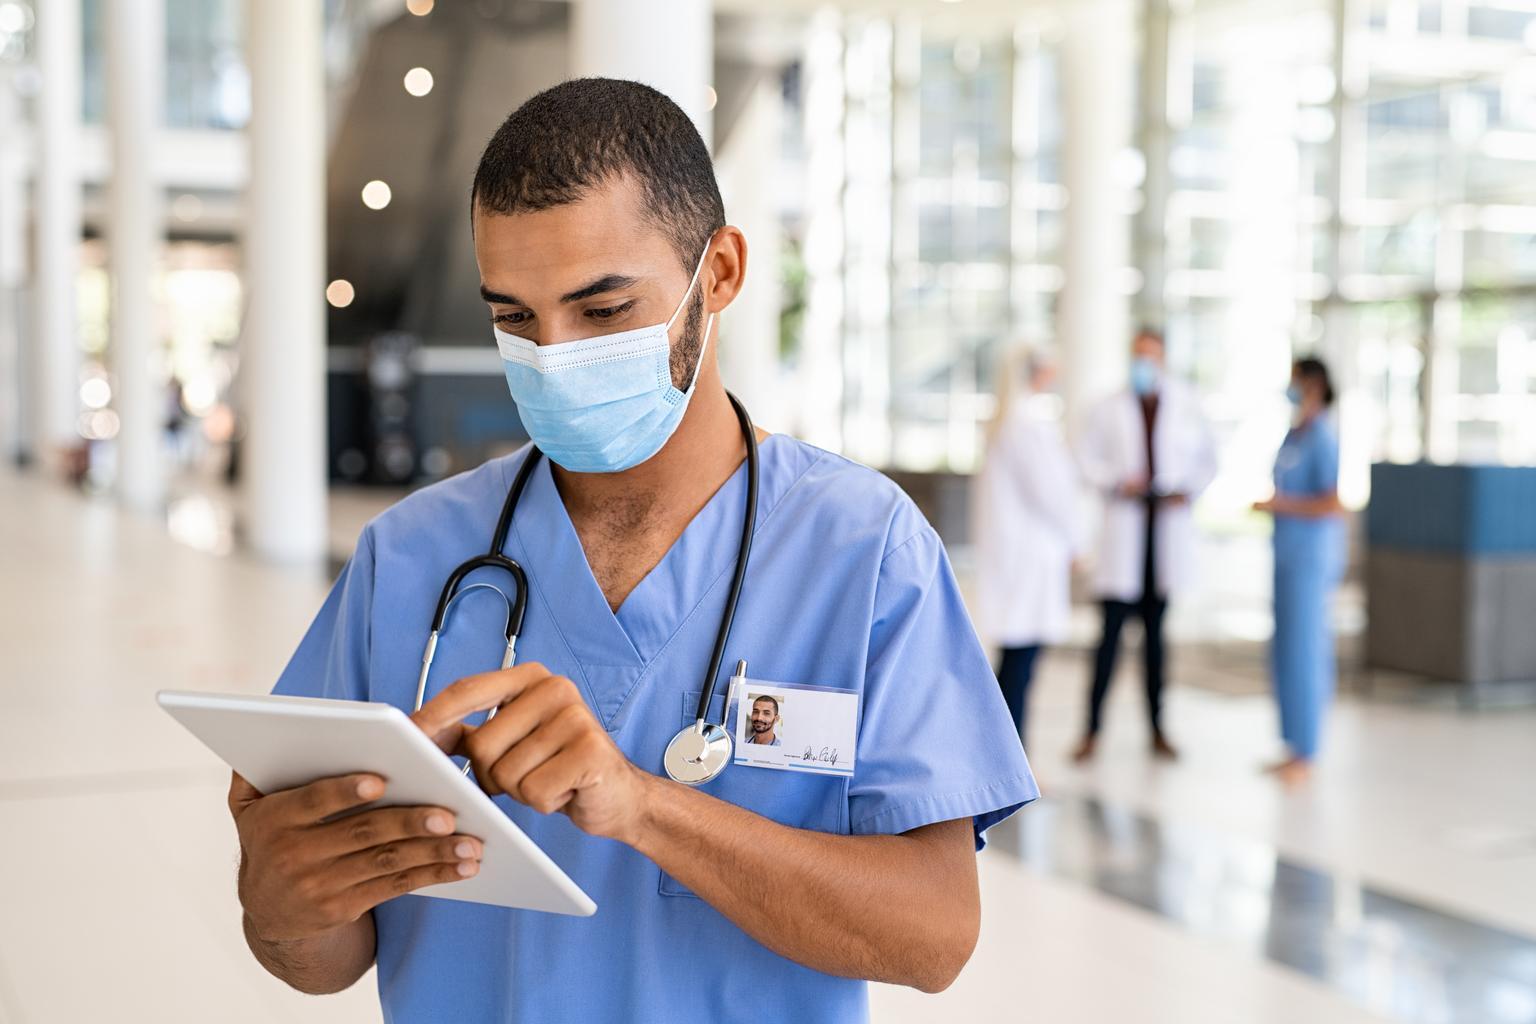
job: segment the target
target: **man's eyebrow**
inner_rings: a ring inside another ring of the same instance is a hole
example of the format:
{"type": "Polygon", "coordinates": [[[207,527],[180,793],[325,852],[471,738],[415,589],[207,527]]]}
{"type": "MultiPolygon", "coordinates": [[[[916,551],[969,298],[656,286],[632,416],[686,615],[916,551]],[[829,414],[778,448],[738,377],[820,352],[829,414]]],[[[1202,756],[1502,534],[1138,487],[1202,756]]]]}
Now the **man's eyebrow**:
{"type": "Polygon", "coordinates": [[[480,292],[482,299],[489,303],[508,305],[524,305],[521,301],[513,296],[495,292],[482,283],[480,287],[480,292]]]}
{"type": "Polygon", "coordinates": [[[564,295],[560,298],[561,303],[574,303],[601,294],[630,288],[638,282],[638,278],[616,274],[608,274],[578,289],[564,295]]]}
{"type": "MultiPolygon", "coordinates": [[[[630,288],[639,282],[639,278],[618,274],[608,274],[562,296],[560,303],[573,303],[601,294],[630,288]]],[[[493,291],[483,283],[480,288],[481,298],[489,303],[508,305],[526,305],[514,296],[493,291]]]]}

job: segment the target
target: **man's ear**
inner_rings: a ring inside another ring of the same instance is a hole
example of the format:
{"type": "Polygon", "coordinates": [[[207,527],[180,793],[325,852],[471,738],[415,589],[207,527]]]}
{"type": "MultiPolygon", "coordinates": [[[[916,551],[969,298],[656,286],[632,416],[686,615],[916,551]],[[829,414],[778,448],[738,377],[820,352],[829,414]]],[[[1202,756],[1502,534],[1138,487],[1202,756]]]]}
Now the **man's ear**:
{"type": "Polygon", "coordinates": [[[743,287],[747,265],[748,250],[745,236],[738,227],[727,225],[716,232],[711,242],[711,251],[705,267],[706,292],[705,301],[707,312],[718,314],[732,303],[743,287]]]}

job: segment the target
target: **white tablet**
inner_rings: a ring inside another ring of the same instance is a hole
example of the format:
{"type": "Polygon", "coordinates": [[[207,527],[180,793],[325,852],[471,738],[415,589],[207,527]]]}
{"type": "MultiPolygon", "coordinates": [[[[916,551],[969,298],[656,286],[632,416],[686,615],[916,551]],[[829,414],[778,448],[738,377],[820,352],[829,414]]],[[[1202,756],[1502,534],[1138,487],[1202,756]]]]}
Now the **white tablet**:
{"type": "Polygon", "coordinates": [[[278,792],[323,778],[362,772],[376,773],[387,781],[386,793],[377,806],[426,805],[444,807],[457,815],[457,831],[483,841],[480,873],[469,879],[416,889],[419,895],[581,916],[594,914],[597,905],[541,849],[402,712],[392,705],[313,698],[162,691],[157,696],[159,705],[262,793],[278,792]]]}

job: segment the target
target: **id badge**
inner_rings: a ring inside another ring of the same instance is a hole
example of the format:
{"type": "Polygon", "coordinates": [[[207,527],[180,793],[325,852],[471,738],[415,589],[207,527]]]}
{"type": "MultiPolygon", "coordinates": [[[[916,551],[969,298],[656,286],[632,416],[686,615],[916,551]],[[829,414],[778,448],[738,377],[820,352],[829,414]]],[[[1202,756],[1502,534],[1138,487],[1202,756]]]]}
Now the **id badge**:
{"type": "Polygon", "coordinates": [[[762,681],[748,678],[737,681],[732,688],[731,700],[736,710],[734,730],[735,764],[782,770],[848,776],[854,775],[860,695],[855,691],[803,684],[762,681]]]}

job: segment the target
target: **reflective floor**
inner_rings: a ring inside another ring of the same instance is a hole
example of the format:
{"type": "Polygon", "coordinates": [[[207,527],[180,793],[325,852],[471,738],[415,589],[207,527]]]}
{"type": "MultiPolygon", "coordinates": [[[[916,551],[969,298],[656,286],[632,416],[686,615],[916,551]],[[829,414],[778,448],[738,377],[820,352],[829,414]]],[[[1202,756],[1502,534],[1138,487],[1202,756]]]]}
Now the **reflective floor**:
{"type": "MultiPolygon", "coordinates": [[[[1309,789],[1284,793],[1257,769],[1276,754],[1271,702],[1248,688],[1211,689],[1189,684],[1230,671],[1180,647],[1166,717],[1184,756],[1174,765],[1149,760],[1136,681],[1122,678],[1111,697],[1101,757],[1085,769],[1065,758],[1080,728],[1085,668],[1080,650],[1051,651],[1036,682],[1029,748],[1048,798],[997,829],[980,863],[985,909],[981,942],[961,979],[938,997],[880,986],[872,992],[872,1018],[885,1022],[1020,1021],[1285,1024],[1377,1021],[1536,1022],[1536,790],[1536,710],[1467,713],[1441,703],[1343,700],[1331,720],[1326,757],[1309,789]]],[[[267,689],[326,592],[324,573],[274,569],[237,556],[219,557],[170,540],[162,522],[127,515],[31,480],[0,476],[0,739],[0,1023],[378,1021],[371,978],[338,997],[303,998],[264,975],[243,949],[233,891],[235,841],[223,807],[225,772],[151,702],[162,686],[257,692],[267,689]]],[[[334,522],[343,535],[372,513],[342,500],[334,522]]]]}
{"type": "Polygon", "coordinates": [[[1279,856],[1273,847],[1186,825],[1162,823],[1088,797],[1048,800],[995,831],[993,841],[1047,876],[1080,884],[1149,911],[1187,931],[1310,975],[1343,993],[1350,1000],[1390,1018],[1416,1024],[1439,1024],[1446,1021],[1525,1022],[1536,1020],[1536,940],[1380,890],[1366,882],[1279,856]]]}

